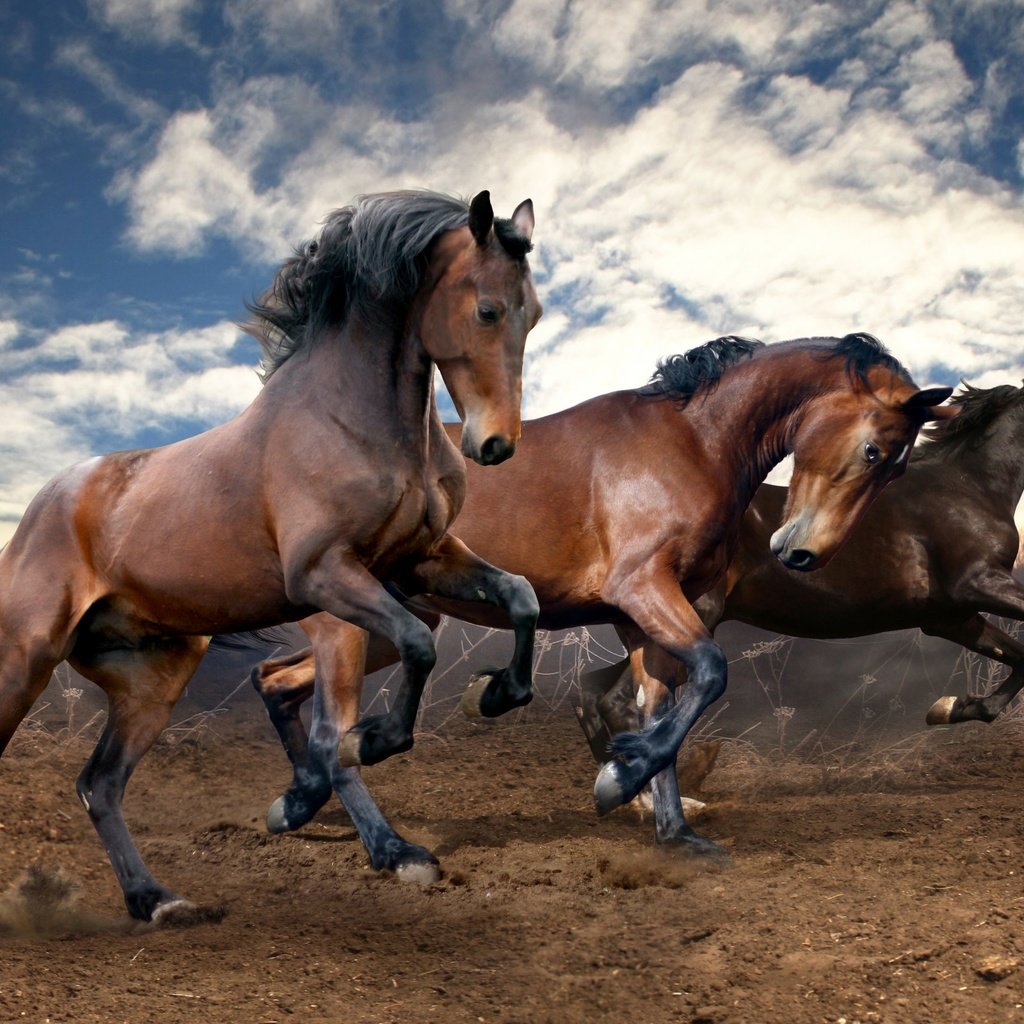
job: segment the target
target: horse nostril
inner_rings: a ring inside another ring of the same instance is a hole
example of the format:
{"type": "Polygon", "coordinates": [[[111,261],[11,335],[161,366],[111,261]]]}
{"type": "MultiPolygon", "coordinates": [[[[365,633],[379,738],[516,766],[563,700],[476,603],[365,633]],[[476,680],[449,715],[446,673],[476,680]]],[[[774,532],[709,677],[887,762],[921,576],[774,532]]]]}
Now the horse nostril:
{"type": "Polygon", "coordinates": [[[800,570],[807,570],[814,564],[817,559],[814,553],[806,549],[794,549],[789,555],[786,560],[786,565],[790,568],[800,570]]]}
{"type": "Polygon", "coordinates": [[[493,435],[484,441],[481,446],[481,464],[486,465],[496,465],[511,457],[515,450],[515,445],[500,435],[493,435]]]}

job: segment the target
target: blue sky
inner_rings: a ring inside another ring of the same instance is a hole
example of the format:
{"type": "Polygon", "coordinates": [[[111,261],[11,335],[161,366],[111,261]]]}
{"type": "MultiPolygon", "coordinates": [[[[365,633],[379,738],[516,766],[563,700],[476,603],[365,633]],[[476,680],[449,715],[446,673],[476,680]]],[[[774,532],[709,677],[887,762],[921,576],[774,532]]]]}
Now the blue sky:
{"type": "Polygon", "coordinates": [[[867,2],[588,0],[425,0],[374,3],[168,0],[0,1],[5,116],[0,131],[0,388],[5,428],[0,437],[0,540],[9,534],[30,497],[57,469],[99,451],[168,442],[231,417],[257,392],[255,345],[235,329],[245,299],[262,290],[292,245],[315,233],[320,218],[361,192],[420,185],[467,196],[489,187],[499,214],[531,195],[537,212],[535,271],[547,314],[531,338],[526,368],[525,411],[537,416],[607,390],[644,383],[658,358],[724,332],[782,338],[863,330],[879,334],[924,383],[1019,383],[1024,374],[1024,176],[1024,5],[1020,2],[867,2]]]}

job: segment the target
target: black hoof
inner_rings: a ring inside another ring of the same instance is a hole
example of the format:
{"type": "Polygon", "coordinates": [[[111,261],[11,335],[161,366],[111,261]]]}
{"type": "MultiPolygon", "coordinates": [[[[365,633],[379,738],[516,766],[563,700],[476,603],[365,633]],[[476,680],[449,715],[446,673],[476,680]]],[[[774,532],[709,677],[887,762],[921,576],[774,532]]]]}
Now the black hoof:
{"type": "Polygon", "coordinates": [[[690,830],[672,837],[658,840],[658,846],[667,852],[702,859],[724,868],[732,867],[732,861],[726,849],[718,844],[690,830]]]}
{"type": "Polygon", "coordinates": [[[378,763],[396,754],[407,751],[412,748],[414,741],[411,732],[400,732],[386,714],[365,718],[342,736],[338,750],[338,762],[345,767],[369,766],[378,763]]]}
{"type": "Polygon", "coordinates": [[[528,705],[533,699],[532,689],[510,689],[507,670],[500,671],[479,673],[472,678],[462,698],[461,707],[466,717],[478,717],[495,718],[517,708],[528,705]]]}
{"type": "Polygon", "coordinates": [[[272,834],[282,834],[296,830],[308,823],[325,803],[330,794],[329,788],[324,796],[291,789],[276,799],[268,810],[266,818],[266,829],[272,834]]]}

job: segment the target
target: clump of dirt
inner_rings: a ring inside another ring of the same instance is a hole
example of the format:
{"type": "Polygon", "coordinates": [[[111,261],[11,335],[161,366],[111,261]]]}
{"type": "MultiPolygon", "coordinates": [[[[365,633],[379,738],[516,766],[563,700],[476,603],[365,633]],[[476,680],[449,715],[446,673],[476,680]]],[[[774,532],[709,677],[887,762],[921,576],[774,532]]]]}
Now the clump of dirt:
{"type": "Polygon", "coordinates": [[[29,867],[0,898],[0,937],[37,939],[58,936],[109,933],[124,933],[132,929],[132,921],[109,919],[77,905],[79,890],[78,884],[59,868],[52,868],[37,862],[29,867]]]}
{"type": "Polygon", "coordinates": [[[624,890],[636,890],[652,886],[673,889],[685,888],[696,880],[721,869],[721,865],[706,859],[682,856],[677,852],[666,852],[656,848],[625,850],[598,861],[597,865],[602,881],[608,886],[624,890]]]}

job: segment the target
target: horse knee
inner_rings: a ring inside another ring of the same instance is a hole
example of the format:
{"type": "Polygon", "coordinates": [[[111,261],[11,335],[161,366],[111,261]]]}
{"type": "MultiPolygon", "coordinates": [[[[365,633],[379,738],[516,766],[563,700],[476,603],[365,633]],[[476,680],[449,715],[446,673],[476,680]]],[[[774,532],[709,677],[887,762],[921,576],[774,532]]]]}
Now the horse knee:
{"type": "Polygon", "coordinates": [[[417,619],[413,619],[400,638],[399,647],[402,662],[413,671],[426,677],[432,671],[436,662],[436,651],[431,630],[423,623],[417,619]]]}
{"type": "Polygon", "coordinates": [[[688,672],[687,686],[696,691],[709,704],[717,700],[725,690],[727,682],[728,660],[722,648],[714,642],[707,641],[702,643],[692,652],[687,664],[688,672]]]}
{"type": "Polygon", "coordinates": [[[532,586],[524,576],[510,575],[506,585],[508,597],[508,609],[510,617],[518,621],[531,621],[536,622],[540,614],[540,608],[539,601],[532,586]]]}

